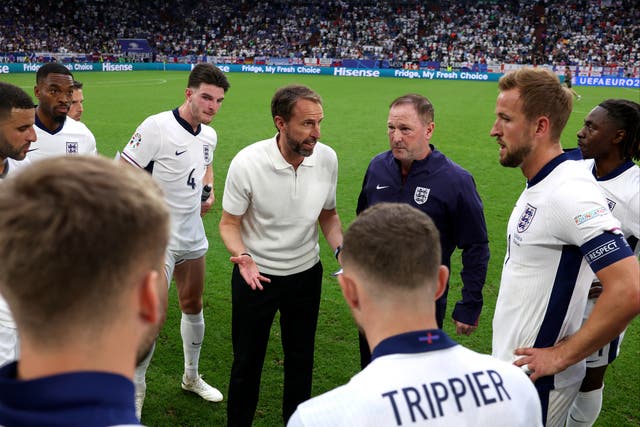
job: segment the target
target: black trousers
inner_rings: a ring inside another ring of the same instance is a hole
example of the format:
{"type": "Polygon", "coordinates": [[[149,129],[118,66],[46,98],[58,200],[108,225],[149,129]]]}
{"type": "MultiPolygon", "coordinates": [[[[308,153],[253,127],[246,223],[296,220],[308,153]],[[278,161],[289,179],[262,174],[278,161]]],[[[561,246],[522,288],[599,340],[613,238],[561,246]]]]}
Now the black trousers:
{"type": "Polygon", "coordinates": [[[260,380],[271,328],[276,312],[280,311],[280,326],[284,360],[283,421],[285,425],[299,404],[311,397],[312,376],[315,338],[320,300],[323,268],[320,262],[308,270],[289,276],[262,275],[271,279],[271,283],[263,283],[264,290],[252,290],[240,275],[238,267],[234,267],[232,275],[232,341],[234,357],[229,386],[227,410],[228,426],[233,427],[251,426],[259,397],[260,380]]]}
{"type": "MultiPolygon", "coordinates": [[[[371,353],[365,334],[361,331],[359,331],[359,339],[360,359],[361,369],[364,369],[371,361],[371,353]]],[[[436,317],[438,328],[442,329],[446,310],[448,287],[446,291],[436,302],[436,317]]]]}

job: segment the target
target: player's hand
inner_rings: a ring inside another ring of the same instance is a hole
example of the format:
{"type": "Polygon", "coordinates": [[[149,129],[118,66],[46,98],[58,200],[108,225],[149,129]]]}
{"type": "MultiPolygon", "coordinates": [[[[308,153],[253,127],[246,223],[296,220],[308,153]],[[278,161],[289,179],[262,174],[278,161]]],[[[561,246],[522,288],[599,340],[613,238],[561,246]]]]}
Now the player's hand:
{"type": "Polygon", "coordinates": [[[210,210],[213,205],[215,201],[215,197],[213,191],[213,189],[208,199],[205,201],[201,203],[201,212],[200,214],[202,218],[209,210],[210,210]]]}
{"type": "Polygon", "coordinates": [[[463,323],[458,321],[454,319],[453,321],[454,321],[456,328],[456,334],[459,335],[464,335],[469,336],[477,329],[477,325],[472,325],[463,323]]]}
{"type": "Polygon", "coordinates": [[[240,274],[248,285],[254,290],[264,290],[261,282],[270,283],[270,279],[261,275],[257,266],[250,255],[242,254],[242,255],[230,257],[230,261],[238,265],[240,274]]]}
{"type": "Polygon", "coordinates": [[[588,296],[589,299],[594,299],[599,297],[602,293],[603,289],[602,284],[598,281],[594,281],[591,285],[588,296]]]}
{"type": "Polygon", "coordinates": [[[523,368],[528,373],[531,380],[535,382],[539,378],[550,375],[553,375],[564,370],[569,366],[563,362],[562,351],[563,342],[561,342],[552,347],[544,348],[518,348],[513,353],[519,356],[523,356],[514,362],[514,365],[523,368]]]}

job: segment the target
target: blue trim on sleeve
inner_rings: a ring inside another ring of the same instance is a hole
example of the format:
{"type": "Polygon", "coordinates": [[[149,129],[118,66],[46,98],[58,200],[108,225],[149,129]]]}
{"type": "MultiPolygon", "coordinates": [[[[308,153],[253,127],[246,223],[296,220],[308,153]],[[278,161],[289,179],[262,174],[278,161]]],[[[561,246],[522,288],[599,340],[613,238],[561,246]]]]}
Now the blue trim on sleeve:
{"type": "Polygon", "coordinates": [[[585,259],[589,264],[592,270],[596,273],[602,269],[618,261],[633,255],[631,248],[621,233],[617,232],[607,231],[587,242],[580,247],[585,259]]]}

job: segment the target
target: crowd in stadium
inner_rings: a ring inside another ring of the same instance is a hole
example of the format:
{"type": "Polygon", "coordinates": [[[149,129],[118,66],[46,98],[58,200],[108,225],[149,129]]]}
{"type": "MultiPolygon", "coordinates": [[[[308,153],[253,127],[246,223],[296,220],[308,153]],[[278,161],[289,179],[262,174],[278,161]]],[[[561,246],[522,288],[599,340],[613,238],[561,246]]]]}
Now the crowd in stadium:
{"type": "Polygon", "coordinates": [[[280,0],[231,2],[197,1],[168,2],[163,0],[153,0],[146,2],[73,0],[61,2],[51,0],[26,2],[5,0],[0,7],[0,55],[19,61],[25,59],[20,53],[28,53],[33,61],[36,52],[70,53],[75,52],[90,53],[94,59],[109,55],[123,55],[117,38],[146,38],[150,43],[156,60],[193,55],[205,55],[221,57],[304,57],[390,60],[392,64],[410,61],[436,61],[448,64],[459,62],[482,63],[559,64],[632,67],[640,64],[640,11],[633,0],[542,0],[538,2],[481,0],[477,1],[443,0],[424,2],[415,0],[357,1],[330,0],[325,2],[280,0]]]}

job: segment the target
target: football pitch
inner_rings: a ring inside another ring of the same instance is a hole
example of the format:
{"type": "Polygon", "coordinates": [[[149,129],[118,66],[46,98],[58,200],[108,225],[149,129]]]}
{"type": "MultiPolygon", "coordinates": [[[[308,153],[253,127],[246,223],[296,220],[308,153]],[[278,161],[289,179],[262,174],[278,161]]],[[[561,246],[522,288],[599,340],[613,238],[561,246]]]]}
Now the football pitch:
{"type": "MultiPolygon", "coordinates": [[[[498,144],[488,135],[493,122],[497,82],[482,82],[379,78],[347,78],[328,76],[246,74],[232,73],[228,75],[231,86],[221,109],[211,125],[218,131],[218,144],[214,159],[216,203],[204,220],[210,244],[207,260],[204,314],[206,321],[206,333],[201,356],[200,371],[208,382],[221,390],[226,397],[232,358],[230,277],[232,265],[218,232],[224,183],[230,159],[244,146],[273,136],[276,131],[271,119],[270,100],[277,87],[292,83],[306,84],[321,94],[325,105],[321,141],[334,148],[339,158],[338,210],[345,228],[354,220],[357,199],[366,167],[373,156],[388,149],[386,122],[389,103],[396,97],[412,91],[428,96],[434,106],[436,126],[432,143],[446,155],[472,173],[484,204],[490,242],[491,258],[484,293],[485,302],[477,331],[470,337],[456,335],[450,315],[461,288],[459,251],[453,257],[445,331],[461,344],[485,354],[491,350],[491,324],[505,250],[506,223],[515,202],[526,182],[519,169],[506,169],[498,164],[498,144]]],[[[183,102],[188,72],[139,72],[124,73],[75,72],[74,77],[84,83],[85,109],[83,120],[94,133],[100,154],[111,157],[123,148],[136,128],[148,115],[175,108],[183,102]]],[[[179,387],[183,368],[182,346],[179,332],[180,316],[175,286],[171,287],[167,324],[161,333],[152,363],[147,374],[147,393],[142,420],[148,426],[226,426],[226,404],[206,402],[179,387]]],[[[336,280],[331,274],[338,266],[329,247],[321,236],[321,255],[325,270],[316,344],[313,396],[345,383],[360,369],[357,332],[336,280]]],[[[627,330],[619,359],[607,370],[603,408],[597,426],[640,425],[640,320],[636,319],[627,330]]],[[[265,361],[255,426],[281,426],[283,362],[278,323],[276,319],[265,361]]],[[[576,147],[576,135],[586,114],[601,101],[608,98],[625,98],[640,102],[640,89],[583,87],[577,86],[582,99],[574,102],[574,108],[561,140],[564,148],[576,147]]],[[[32,95],[35,74],[0,75],[0,80],[16,83],[32,95]]]]}

